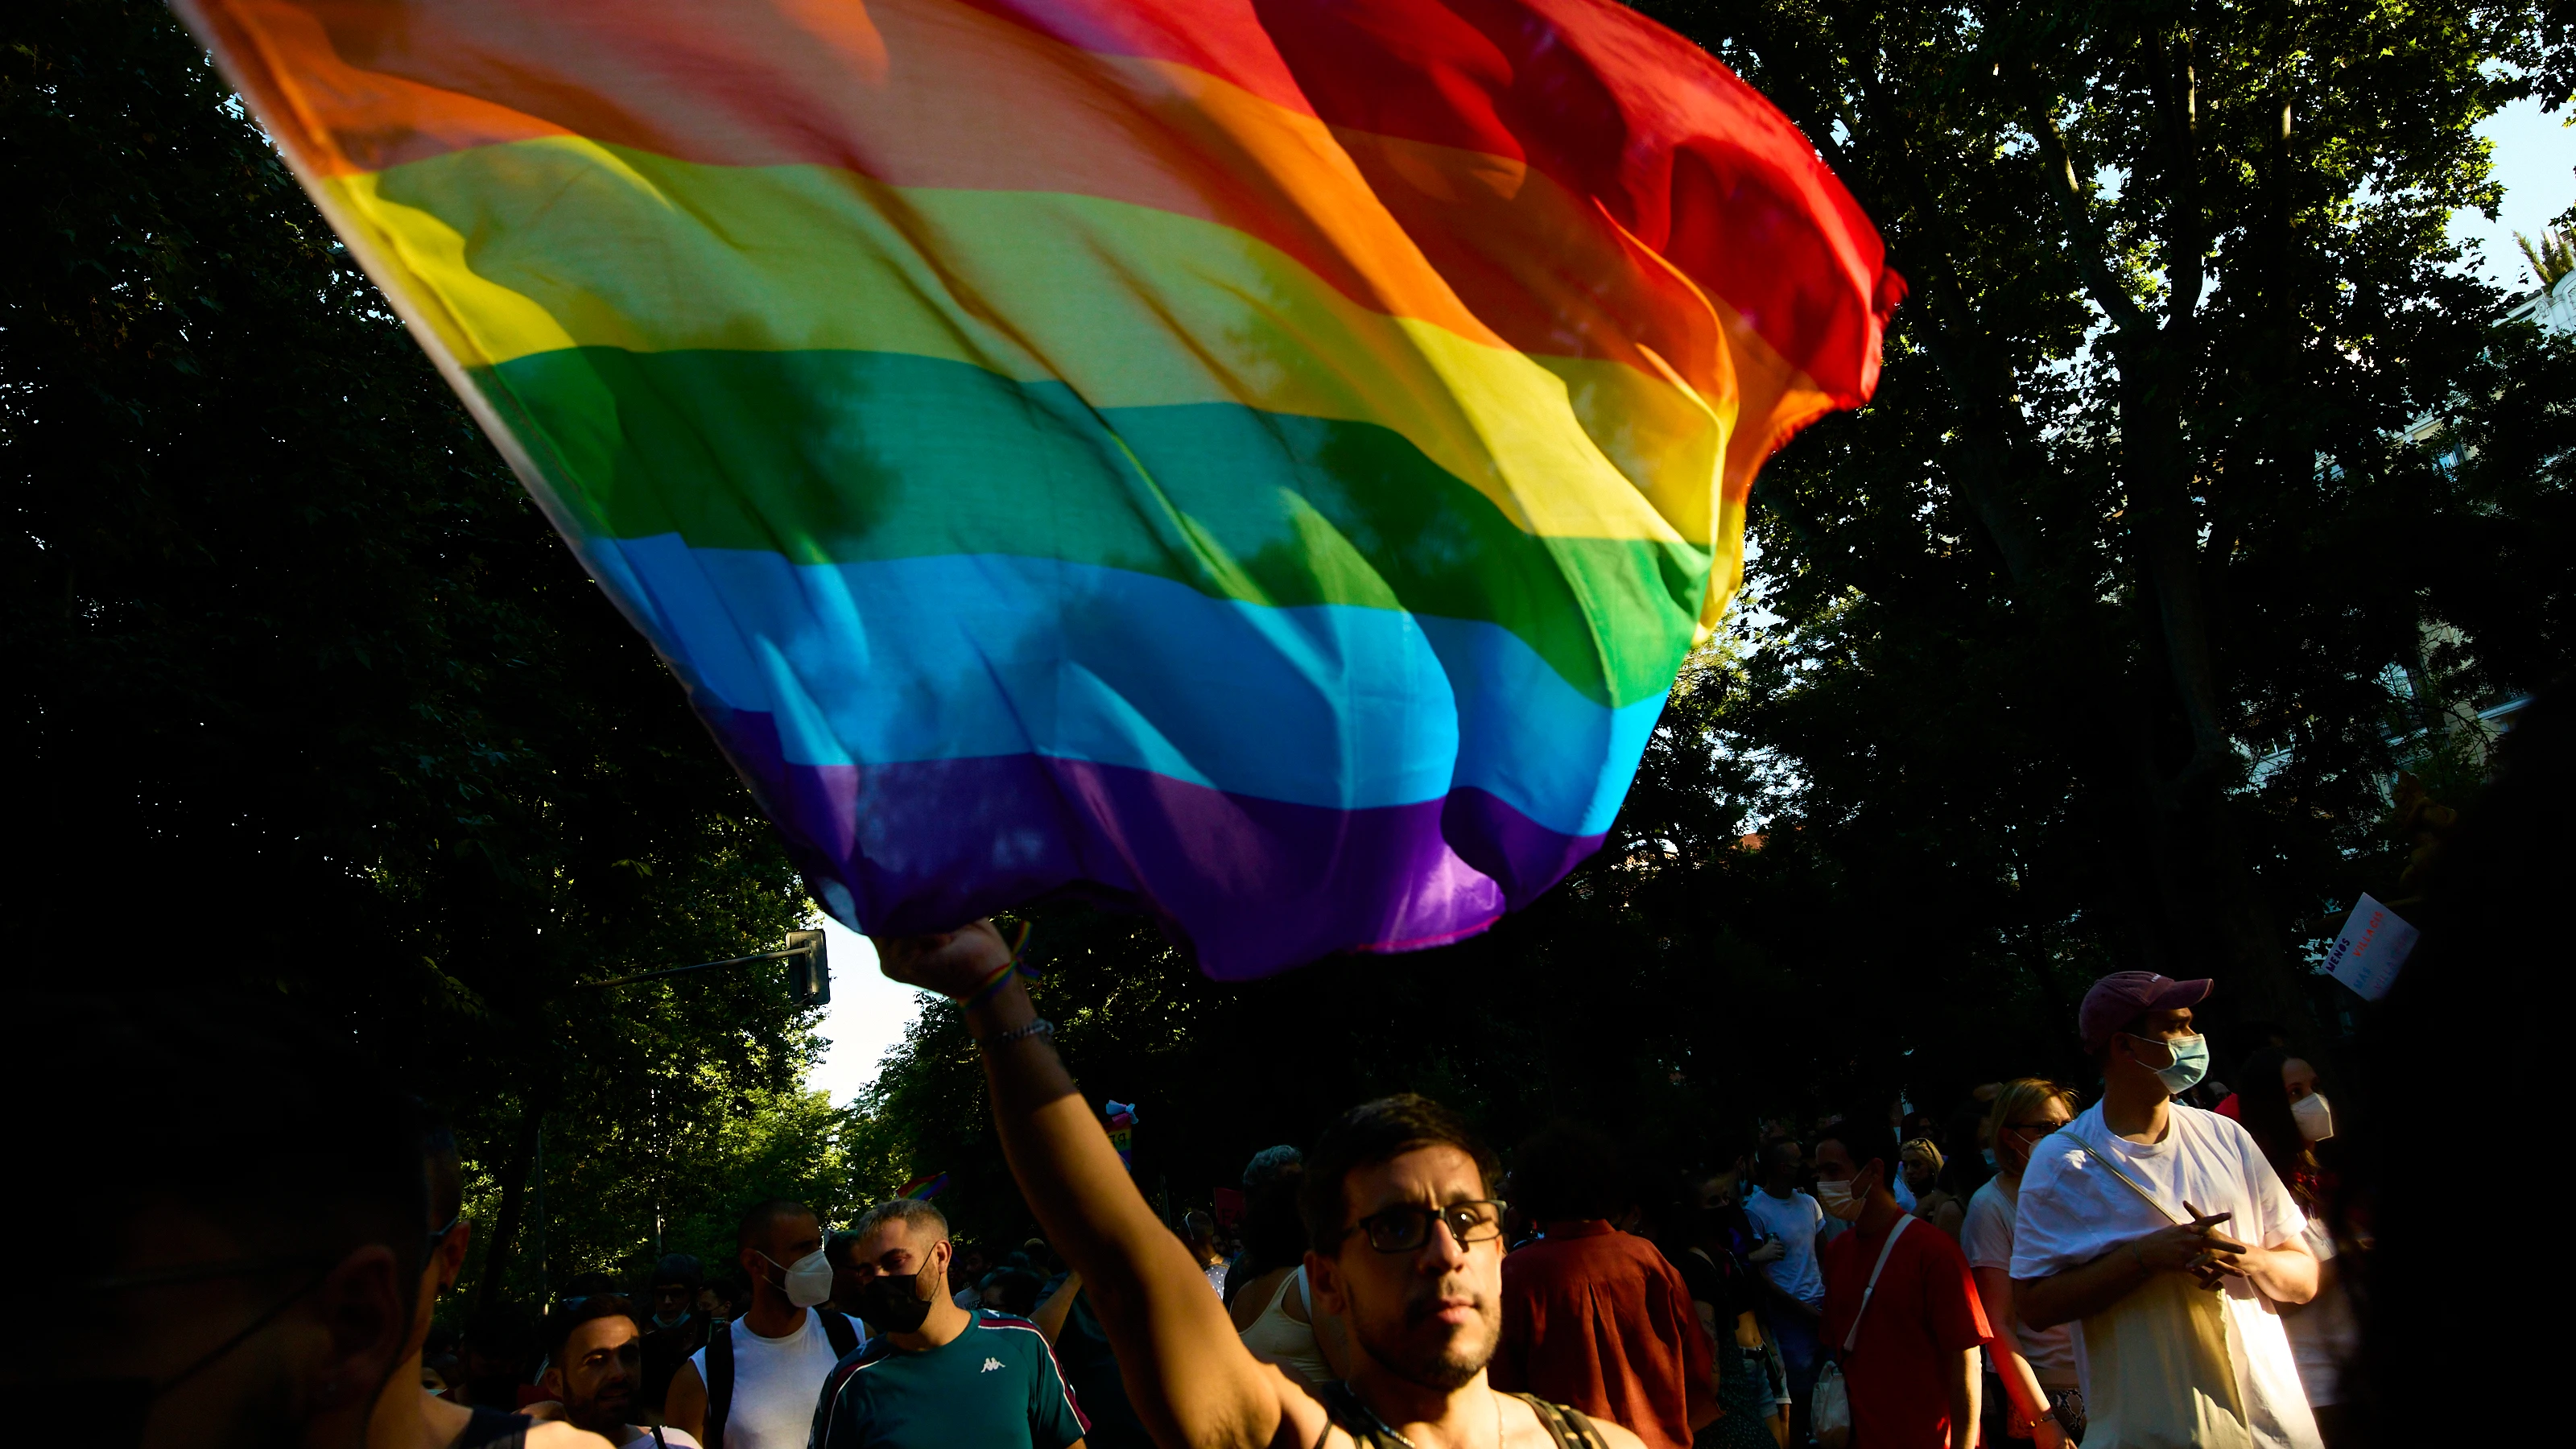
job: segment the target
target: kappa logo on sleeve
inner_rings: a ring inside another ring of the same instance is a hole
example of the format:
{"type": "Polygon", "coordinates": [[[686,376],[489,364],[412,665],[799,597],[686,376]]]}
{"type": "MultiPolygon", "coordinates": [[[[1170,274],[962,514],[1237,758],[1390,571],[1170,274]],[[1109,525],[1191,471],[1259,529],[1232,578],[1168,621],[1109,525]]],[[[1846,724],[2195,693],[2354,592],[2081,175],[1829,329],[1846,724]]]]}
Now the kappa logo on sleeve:
{"type": "Polygon", "coordinates": [[[998,1358],[988,1357],[982,1365],[981,1372],[988,1373],[1002,1369],[1004,1365],[998,1358]]]}

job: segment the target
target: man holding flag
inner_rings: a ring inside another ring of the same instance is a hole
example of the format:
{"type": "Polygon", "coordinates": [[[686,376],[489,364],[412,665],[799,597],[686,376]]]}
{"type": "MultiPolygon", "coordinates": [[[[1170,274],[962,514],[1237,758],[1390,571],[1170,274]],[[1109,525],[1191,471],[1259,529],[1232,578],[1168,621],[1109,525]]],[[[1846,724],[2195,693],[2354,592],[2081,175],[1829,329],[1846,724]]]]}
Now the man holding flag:
{"type": "MultiPolygon", "coordinates": [[[[1200,1446],[1365,1446],[1382,1449],[1642,1449],[1632,1432],[1532,1398],[1496,1392],[1485,1375],[1500,1336],[1502,1239],[1493,1157],[1449,1111],[1416,1097],[1389,1098],[1357,1108],[1329,1130],[1307,1161],[1308,1267],[1319,1303],[1350,1323],[1357,1352],[1349,1382],[1311,1392],[1245,1350],[1186,1249],[1145,1203],[1052,1046],[1052,1025],[1037,1017],[999,933],[982,921],[954,933],[877,942],[888,976],[966,1002],[968,1031],[981,1044],[1000,1137],[1026,1200],[1084,1283],[1117,1354],[1135,1408],[1158,1443],[1200,1446]]],[[[866,1441],[827,1438],[818,1419],[818,1449],[866,1441]]]]}

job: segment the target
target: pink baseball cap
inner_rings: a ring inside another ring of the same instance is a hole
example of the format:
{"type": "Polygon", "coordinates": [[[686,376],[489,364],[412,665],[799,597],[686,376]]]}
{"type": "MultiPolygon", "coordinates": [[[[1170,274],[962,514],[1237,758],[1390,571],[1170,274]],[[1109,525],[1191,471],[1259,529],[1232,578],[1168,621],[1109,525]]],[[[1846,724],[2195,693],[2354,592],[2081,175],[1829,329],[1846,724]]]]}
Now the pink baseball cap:
{"type": "Polygon", "coordinates": [[[2209,995],[2214,983],[2209,979],[2177,980],[2146,971],[2123,971],[2103,977],[2089,989],[2079,1009],[2079,1031],[2087,1051],[2101,1052],[2115,1032],[2142,1013],[2194,1006],[2209,995]]]}

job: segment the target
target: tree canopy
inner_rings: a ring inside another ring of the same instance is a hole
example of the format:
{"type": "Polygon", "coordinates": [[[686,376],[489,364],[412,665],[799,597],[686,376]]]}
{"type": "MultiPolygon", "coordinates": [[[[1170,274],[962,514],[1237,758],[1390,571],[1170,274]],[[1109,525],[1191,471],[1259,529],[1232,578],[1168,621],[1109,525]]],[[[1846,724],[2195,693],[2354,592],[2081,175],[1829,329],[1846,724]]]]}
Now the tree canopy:
{"type": "MultiPolygon", "coordinates": [[[[729,1122],[793,1091],[814,1047],[778,972],[718,972],[601,992],[576,985],[631,969],[767,950],[809,910],[781,851],[650,652],[595,591],[183,30],[157,4],[83,0],[11,10],[0,51],[0,147],[14,198],[0,262],[0,447],[16,520],[5,589],[25,850],[8,880],[22,959],[63,986],[222,983],[269,990],[351,1030],[448,1112],[493,1181],[525,1183],[542,1121],[618,1189],[593,1218],[601,1256],[650,1245],[656,1211],[701,1211],[729,1122]]],[[[483,1239],[513,1236],[513,1209],[501,1204],[483,1239]]]]}

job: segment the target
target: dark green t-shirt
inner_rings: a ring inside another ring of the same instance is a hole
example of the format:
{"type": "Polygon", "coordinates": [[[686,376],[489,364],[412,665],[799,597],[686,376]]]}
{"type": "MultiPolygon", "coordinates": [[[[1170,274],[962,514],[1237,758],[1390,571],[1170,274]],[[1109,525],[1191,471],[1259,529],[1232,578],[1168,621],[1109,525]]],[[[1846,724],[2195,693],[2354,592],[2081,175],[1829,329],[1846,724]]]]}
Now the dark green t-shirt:
{"type": "Polygon", "coordinates": [[[812,1449],[1063,1449],[1086,1436],[1088,1423],[1065,1384],[1043,1334],[1027,1320],[982,1310],[968,1329],[946,1345],[918,1354],[897,1349],[879,1335],[838,1363],[823,1385],[812,1438],[812,1449]]]}

